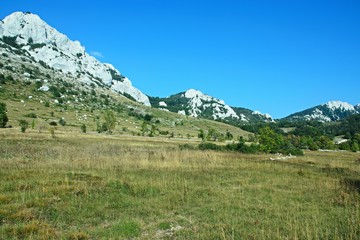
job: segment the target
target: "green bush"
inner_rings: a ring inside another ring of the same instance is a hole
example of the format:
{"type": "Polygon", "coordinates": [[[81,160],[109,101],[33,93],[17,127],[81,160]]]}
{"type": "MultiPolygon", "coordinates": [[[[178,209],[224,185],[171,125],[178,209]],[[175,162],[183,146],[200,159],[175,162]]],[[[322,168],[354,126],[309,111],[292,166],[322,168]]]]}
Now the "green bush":
{"type": "Polygon", "coordinates": [[[222,147],[217,145],[213,143],[209,143],[206,142],[199,144],[199,146],[198,146],[200,150],[222,150],[222,147]]]}
{"type": "Polygon", "coordinates": [[[227,144],[225,147],[226,150],[231,151],[237,151],[242,153],[246,153],[253,154],[258,153],[260,150],[259,146],[255,144],[251,144],[250,146],[247,145],[243,142],[238,142],[240,143],[232,144],[227,144]]]}
{"type": "Polygon", "coordinates": [[[48,124],[52,126],[57,126],[57,123],[54,121],[52,121],[48,124]]]}
{"type": "Polygon", "coordinates": [[[29,125],[29,122],[23,119],[22,119],[20,120],[19,121],[19,125],[22,133],[26,133],[25,132],[29,125]]]}
{"type": "Polygon", "coordinates": [[[87,128],[85,124],[82,124],[80,128],[81,128],[81,132],[84,133],[88,132],[87,131],[87,128]]]}
{"type": "Polygon", "coordinates": [[[62,116],[59,120],[59,124],[62,126],[65,126],[66,124],[66,122],[64,118],[62,116]]]}
{"type": "Polygon", "coordinates": [[[6,112],[6,104],[1,102],[0,103],[0,128],[4,128],[6,125],[8,121],[8,118],[6,112]]]}
{"type": "Polygon", "coordinates": [[[36,113],[32,113],[34,112],[26,114],[25,113],[24,117],[33,118],[37,118],[37,117],[36,113]]]}

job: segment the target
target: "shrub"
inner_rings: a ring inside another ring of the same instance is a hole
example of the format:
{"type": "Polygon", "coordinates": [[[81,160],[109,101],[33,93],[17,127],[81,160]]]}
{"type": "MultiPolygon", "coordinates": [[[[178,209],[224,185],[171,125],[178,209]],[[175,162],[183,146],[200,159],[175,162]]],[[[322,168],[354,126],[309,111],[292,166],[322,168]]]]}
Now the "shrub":
{"type": "Polygon", "coordinates": [[[24,117],[33,118],[37,118],[37,117],[36,113],[32,113],[34,112],[26,114],[25,113],[24,117]]]}
{"type": "Polygon", "coordinates": [[[5,127],[7,122],[8,122],[8,118],[6,112],[6,104],[1,102],[0,103],[0,128],[4,128],[5,127]]]}
{"type": "Polygon", "coordinates": [[[114,130],[116,122],[116,118],[114,112],[113,112],[109,110],[105,111],[105,112],[103,116],[104,120],[103,126],[104,124],[106,127],[106,131],[108,131],[108,133],[111,133],[113,129],[114,130]]]}
{"type": "Polygon", "coordinates": [[[81,128],[81,132],[84,133],[88,132],[87,131],[87,128],[85,124],[82,124],[80,128],[81,128]]]}
{"type": "Polygon", "coordinates": [[[10,36],[3,36],[2,41],[3,39],[3,42],[15,48],[20,48],[21,46],[16,42],[17,36],[12,37],[10,36]]]}
{"type": "Polygon", "coordinates": [[[23,119],[19,120],[19,122],[20,128],[22,133],[26,133],[25,132],[29,125],[29,122],[23,119]]]}
{"type": "Polygon", "coordinates": [[[35,84],[35,88],[38,89],[42,87],[42,82],[40,81],[36,81],[35,84]]]}
{"type": "Polygon", "coordinates": [[[54,121],[52,121],[48,124],[52,126],[57,126],[57,123],[54,121]]]}
{"type": "Polygon", "coordinates": [[[233,144],[227,144],[225,147],[226,150],[231,151],[238,151],[238,152],[251,154],[258,153],[260,151],[259,146],[255,144],[251,144],[250,146],[246,145],[245,142],[240,141],[239,143],[233,144]]]}
{"type": "Polygon", "coordinates": [[[62,116],[59,120],[59,124],[62,126],[65,126],[66,124],[66,122],[64,118],[62,116]]]}
{"type": "MultiPolygon", "coordinates": [[[[0,73],[0,84],[5,84],[6,82],[6,80],[4,75],[0,73]]],[[[0,66],[2,69],[3,65],[2,67],[0,63],[0,66]]]]}
{"type": "Polygon", "coordinates": [[[194,150],[195,148],[193,145],[189,144],[181,144],[183,145],[179,145],[180,150],[184,150],[189,149],[190,150],[194,150]]]}
{"type": "Polygon", "coordinates": [[[97,122],[97,126],[96,131],[99,133],[108,131],[107,127],[108,126],[104,123],[97,122]]]}
{"type": "Polygon", "coordinates": [[[28,44],[33,44],[33,42],[34,42],[32,37],[29,37],[28,40],[28,44]]]}
{"type": "Polygon", "coordinates": [[[13,75],[7,75],[5,79],[7,81],[14,83],[15,81],[13,77],[11,76],[13,75]]]}
{"type": "Polygon", "coordinates": [[[153,117],[151,115],[147,114],[144,116],[144,120],[148,122],[150,122],[151,121],[153,117]]]}
{"type": "Polygon", "coordinates": [[[52,138],[55,138],[55,127],[50,127],[49,130],[50,133],[52,138]]]}
{"type": "Polygon", "coordinates": [[[222,147],[217,145],[213,143],[205,143],[207,142],[199,144],[199,146],[198,146],[200,150],[222,150],[222,147]]]}
{"type": "Polygon", "coordinates": [[[47,45],[44,43],[33,43],[31,44],[30,45],[30,49],[33,50],[38,49],[36,48],[41,48],[47,45]]]}

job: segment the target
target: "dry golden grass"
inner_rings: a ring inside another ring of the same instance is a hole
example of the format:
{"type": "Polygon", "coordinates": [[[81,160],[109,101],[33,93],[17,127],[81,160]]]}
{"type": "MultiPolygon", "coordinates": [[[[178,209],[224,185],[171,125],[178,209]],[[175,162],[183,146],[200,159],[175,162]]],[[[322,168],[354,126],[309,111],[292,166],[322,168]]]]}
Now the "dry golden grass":
{"type": "Polygon", "coordinates": [[[5,239],[201,239],[356,239],[360,232],[360,199],[358,186],[360,169],[359,154],[347,152],[306,152],[304,156],[282,161],[270,161],[270,155],[248,155],[232,152],[218,152],[179,148],[185,143],[196,147],[197,141],[178,139],[135,137],[124,135],[112,135],[84,134],[57,131],[55,139],[47,132],[30,131],[24,134],[14,129],[0,129],[0,238],[5,239]]]}

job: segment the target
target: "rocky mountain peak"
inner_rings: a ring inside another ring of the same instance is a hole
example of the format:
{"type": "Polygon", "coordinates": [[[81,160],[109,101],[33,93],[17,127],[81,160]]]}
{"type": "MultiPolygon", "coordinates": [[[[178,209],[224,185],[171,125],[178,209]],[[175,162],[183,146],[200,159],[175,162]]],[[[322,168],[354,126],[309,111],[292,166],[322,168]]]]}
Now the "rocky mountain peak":
{"type": "Polygon", "coordinates": [[[132,85],[130,80],[122,75],[117,69],[110,64],[105,64],[99,61],[94,57],[90,55],[85,51],[85,47],[81,46],[80,41],[72,41],[65,35],[59,32],[54,28],[50,26],[37,15],[29,13],[15,12],[0,22],[0,38],[6,38],[19,47],[24,50],[34,59],[38,62],[41,62],[51,68],[73,75],[75,80],[88,84],[95,83],[111,89],[116,92],[130,96],[136,100],[150,107],[150,101],[146,95],[132,85]]]}
{"type": "Polygon", "coordinates": [[[307,121],[314,120],[322,122],[326,122],[337,121],[345,118],[351,115],[359,113],[356,106],[354,106],[346,102],[338,101],[329,101],[329,102],[319,105],[291,115],[284,119],[299,121],[303,120],[307,121]]]}
{"type": "Polygon", "coordinates": [[[340,109],[346,111],[356,111],[353,105],[350,104],[346,102],[338,101],[330,101],[325,104],[322,105],[325,106],[330,109],[333,110],[340,109]]]}

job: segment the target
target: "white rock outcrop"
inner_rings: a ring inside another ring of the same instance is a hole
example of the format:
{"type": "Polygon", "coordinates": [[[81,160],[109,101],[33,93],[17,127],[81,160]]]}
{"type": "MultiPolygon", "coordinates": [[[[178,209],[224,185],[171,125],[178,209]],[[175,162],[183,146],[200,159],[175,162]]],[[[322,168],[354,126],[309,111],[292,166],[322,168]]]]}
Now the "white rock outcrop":
{"type": "Polygon", "coordinates": [[[230,106],[226,105],[224,101],[215,98],[205,94],[197,90],[191,89],[190,89],[185,92],[184,97],[189,99],[188,103],[190,107],[189,112],[190,115],[194,117],[198,117],[202,112],[203,111],[211,107],[213,115],[212,113],[213,120],[214,119],[220,119],[231,118],[240,119],[240,118],[230,106]]]}
{"type": "Polygon", "coordinates": [[[59,32],[54,28],[50,26],[36,15],[29,13],[15,12],[0,22],[0,37],[6,36],[16,38],[16,43],[20,45],[22,49],[26,50],[37,62],[41,61],[50,67],[73,75],[76,80],[90,84],[95,81],[100,82],[117,92],[128,94],[137,101],[149,106],[151,105],[148,97],[132,85],[130,80],[121,76],[120,72],[110,64],[105,64],[99,61],[94,57],[87,53],[79,41],[72,41],[65,35],[59,32]]]}

